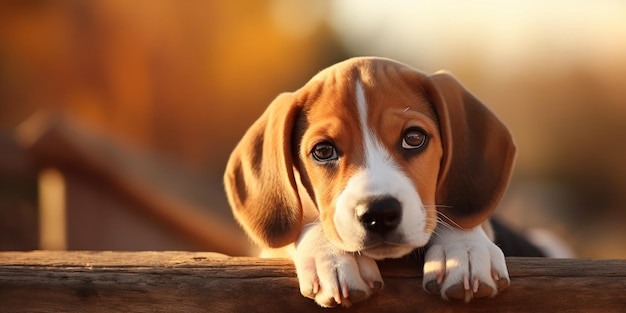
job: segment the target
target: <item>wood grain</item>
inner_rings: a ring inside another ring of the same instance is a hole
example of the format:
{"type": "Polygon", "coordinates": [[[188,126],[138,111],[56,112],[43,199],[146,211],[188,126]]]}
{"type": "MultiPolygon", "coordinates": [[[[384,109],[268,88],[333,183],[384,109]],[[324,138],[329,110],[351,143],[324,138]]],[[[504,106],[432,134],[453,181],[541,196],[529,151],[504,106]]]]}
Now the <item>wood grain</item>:
{"type": "MultiPolygon", "coordinates": [[[[273,312],[318,312],[330,310],[320,308],[311,300],[300,296],[295,270],[289,260],[230,257],[213,253],[166,252],[68,252],[35,251],[31,252],[0,252],[0,311],[5,312],[273,312]]],[[[626,312],[626,260],[602,260],[507,258],[512,285],[500,295],[492,299],[476,300],[468,304],[444,301],[423,291],[421,287],[421,271],[419,261],[412,259],[386,261],[380,264],[386,287],[377,295],[348,309],[334,309],[344,312],[626,312]]]]}

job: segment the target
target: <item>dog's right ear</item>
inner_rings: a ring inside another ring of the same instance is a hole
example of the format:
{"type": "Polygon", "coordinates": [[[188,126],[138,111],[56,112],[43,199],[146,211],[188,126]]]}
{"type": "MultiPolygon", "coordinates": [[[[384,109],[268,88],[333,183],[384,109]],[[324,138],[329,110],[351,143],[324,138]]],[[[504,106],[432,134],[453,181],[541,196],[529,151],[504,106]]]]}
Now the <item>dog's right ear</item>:
{"type": "Polygon", "coordinates": [[[292,132],[300,107],[291,93],[283,93],[273,101],[262,115],[247,131],[232,153],[226,167],[224,178],[226,193],[236,219],[257,243],[274,248],[283,246],[296,241],[302,226],[302,209],[294,174],[291,143],[292,132]]]}

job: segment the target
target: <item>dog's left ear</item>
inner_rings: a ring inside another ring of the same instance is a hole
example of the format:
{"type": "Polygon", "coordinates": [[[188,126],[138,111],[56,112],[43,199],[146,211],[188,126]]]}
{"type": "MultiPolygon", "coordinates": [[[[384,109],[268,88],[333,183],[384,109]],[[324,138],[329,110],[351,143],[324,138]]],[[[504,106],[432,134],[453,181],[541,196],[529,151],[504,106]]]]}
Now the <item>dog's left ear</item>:
{"type": "Polygon", "coordinates": [[[444,153],[440,170],[436,196],[436,203],[443,206],[437,208],[461,228],[473,228],[486,220],[496,207],[507,187],[511,173],[515,154],[515,145],[508,129],[486,106],[463,87],[453,76],[445,72],[439,72],[428,77],[424,85],[438,116],[444,153]]]}

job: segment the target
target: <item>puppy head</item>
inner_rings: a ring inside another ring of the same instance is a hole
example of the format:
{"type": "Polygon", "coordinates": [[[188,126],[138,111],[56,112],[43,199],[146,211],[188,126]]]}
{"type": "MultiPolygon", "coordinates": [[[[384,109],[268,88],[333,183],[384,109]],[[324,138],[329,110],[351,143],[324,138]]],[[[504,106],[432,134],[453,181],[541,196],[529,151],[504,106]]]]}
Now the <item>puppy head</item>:
{"type": "Polygon", "coordinates": [[[483,221],[493,210],[507,183],[513,156],[513,146],[509,133],[496,117],[449,75],[444,73],[429,76],[391,60],[372,58],[356,58],[335,65],[321,72],[298,91],[279,96],[249,130],[231,155],[225,174],[227,195],[238,220],[257,242],[273,247],[282,246],[295,241],[302,227],[302,203],[298,185],[303,186],[315,204],[326,235],[331,242],[346,251],[359,251],[374,258],[399,257],[420,246],[426,244],[436,224],[437,207],[460,227],[473,227],[483,221]]]}

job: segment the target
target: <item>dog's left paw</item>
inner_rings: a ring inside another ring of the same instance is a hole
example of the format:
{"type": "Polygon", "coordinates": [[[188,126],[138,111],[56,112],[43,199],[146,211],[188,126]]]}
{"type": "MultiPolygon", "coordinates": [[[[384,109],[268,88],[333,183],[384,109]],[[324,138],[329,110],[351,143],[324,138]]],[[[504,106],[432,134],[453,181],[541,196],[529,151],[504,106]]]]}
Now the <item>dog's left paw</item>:
{"type": "Polygon", "coordinates": [[[492,297],[508,287],[510,281],[503,253],[486,235],[480,226],[471,230],[449,229],[441,227],[433,239],[433,243],[426,253],[424,266],[423,287],[429,293],[439,295],[444,299],[455,299],[467,302],[474,298],[492,297]]]}

